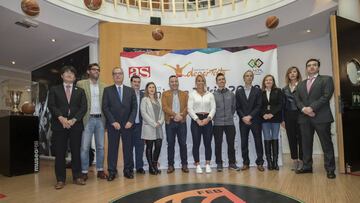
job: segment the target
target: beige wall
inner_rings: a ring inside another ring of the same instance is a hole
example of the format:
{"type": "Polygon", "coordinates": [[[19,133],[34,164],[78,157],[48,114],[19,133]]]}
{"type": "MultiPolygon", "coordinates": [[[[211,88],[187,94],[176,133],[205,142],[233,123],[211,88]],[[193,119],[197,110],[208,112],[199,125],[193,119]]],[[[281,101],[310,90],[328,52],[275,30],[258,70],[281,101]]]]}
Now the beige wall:
{"type": "Polygon", "coordinates": [[[112,84],[111,72],[112,68],[120,65],[120,53],[124,47],[137,48],[170,49],[182,49],[205,48],[207,47],[207,31],[204,29],[194,28],[174,27],[168,26],[146,25],[111,23],[105,22],[100,24],[99,29],[99,62],[102,69],[101,76],[102,74],[102,81],[108,84],[112,84]],[[164,34],[164,38],[158,42],[152,38],[152,32],[157,26],[161,28],[164,34]]]}

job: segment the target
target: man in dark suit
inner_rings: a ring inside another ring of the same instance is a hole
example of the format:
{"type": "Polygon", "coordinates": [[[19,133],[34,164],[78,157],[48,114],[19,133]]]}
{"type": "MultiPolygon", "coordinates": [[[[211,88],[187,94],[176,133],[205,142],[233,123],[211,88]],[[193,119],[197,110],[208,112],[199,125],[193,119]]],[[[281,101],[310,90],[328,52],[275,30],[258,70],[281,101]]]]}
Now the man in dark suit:
{"type": "Polygon", "coordinates": [[[55,185],[55,189],[62,189],[65,185],[66,174],[65,157],[69,139],[70,143],[73,180],[74,184],[81,185],[85,185],[84,181],[81,177],[81,169],[80,152],[82,132],[84,127],[82,120],[87,110],[87,102],[85,93],[83,89],[74,86],[76,70],[71,66],[64,66],[61,70],[61,76],[63,80],[63,84],[50,88],[48,101],[49,105],[49,109],[52,115],[52,122],[51,128],[53,132],[55,155],[55,172],[57,180],[57,184],[55,185]]]}
{"type": "Polygon", "coordinates": [[[298,174],[305,173],[312,173],[312,159],[314,131],[318,134],[324,154],[325,169],[326,169],[328,178],[332,179],[336,177],[335,172],[335,165],[334,150],[331,135],[331,124],[334,120],[331,111],[329,101],[333,95],[334,87],[332,77],[328,76],[319,75],[320,61],[316,59],[309,59],[306,63],[306,69],[308,77],[307,79],[298,84],[295,96],[296,102],[298,107],[302,112],[299,118],[300,130],[301,128],[303,155],[303,167],[295,172],[298,174]]]}
{"type": "Polygon", "coordinates": [[[135,162],[136,172],[139,174],[145,174],[145,170],[143,168],[144,163],[143,162],[144,146],[144,142],[141,138],[142,123],[142,119],[140,111],[140,102],[144,95],[144,93],[140,91],[141,78],[136,75],[134,75],[130,78],[131,86],[135,91],[137,102],[137,112],[134,125],[133,126],[132,146],[132,150],[135,149],[135,162]]]}
{"type": "Polygon", "coordinates": [[[134,124],[137,112],[137,103],[135,91],[130,87],[123,85],[124,74],[123,69],[119,67],[115,67],[112,71],[113,79],[115,84],[104,89],[102,106],[104,114],[106,118],[106,126],[108,134],[108,170],[109,172],[108,181],[113,181],[117,174],[117,168],[118,152],[120,137],[121,136],[122,140],[124,167],[123,173],[125,177],[130,179],[134,178],[133,173],[134,164],[133,163],[132,137],[133,133],[133,124],[134,124]]]}
{"type": "Polygon", "coordinates": [[[261,126],[260,111],[262,104],[262,94],[260,89],[251,85],[254,78],[254,74],[250,69],[244,73],[243,78],[245,83],[244,87],[237,90],[236,93],[236,110],[239,117],[239,121],[241,140],[241,146],[243,161],[243,166],[240,170],[245,170],[249,169],[250,162],[249,157],[248,142],[250,129],[253,135],[255,143],[255,147],[257,155],[256,163],[258,171],[264,171],[263,162],[264,164],[263,155],[263,149],[261,133],[261,126]]]}

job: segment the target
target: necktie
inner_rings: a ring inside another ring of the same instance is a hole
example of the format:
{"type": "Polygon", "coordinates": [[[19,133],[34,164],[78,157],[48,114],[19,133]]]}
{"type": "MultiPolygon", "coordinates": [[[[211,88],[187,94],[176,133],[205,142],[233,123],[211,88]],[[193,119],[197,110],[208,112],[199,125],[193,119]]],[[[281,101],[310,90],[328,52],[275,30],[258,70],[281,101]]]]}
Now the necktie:
{"type": "Polygon", "coordinates": [[[120,102],[122,102],[122,98],[121,87],[119,85],[118,90],[118,92],[120,100],[120,102]]]}
{"type": "Polygon", "coordinates": [[[315,78],[316,77],[312,77],[308,79],[307,82],[307,91],[309,94],[312,85],[315,78]]]}
{"type": "Polygon", "coordinates": [[[68,103],[70,103],[71,94],[70,90],[71,86],[70,85],[66,85],[66,90],[65,91],[68,103]]]}

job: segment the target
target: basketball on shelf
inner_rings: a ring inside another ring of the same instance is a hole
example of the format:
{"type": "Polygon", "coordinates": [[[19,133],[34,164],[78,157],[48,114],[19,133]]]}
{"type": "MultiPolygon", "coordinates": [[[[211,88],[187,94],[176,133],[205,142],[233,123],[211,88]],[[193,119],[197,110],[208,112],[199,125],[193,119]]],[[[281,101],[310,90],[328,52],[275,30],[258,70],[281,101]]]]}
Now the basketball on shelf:
{"type": "Polygon", "coordinates": [[[100,8],[102,4],[102,0],[84,0],[84,3],[87,8],[94,11],[99,9],[100,8]]]}
{"type": "Polygon", "coordinates": [[[268,18],[267,16],[266,23],[266,27],[270,29],[273,29],[277,27],[279,23],[279,18],[275,16],[269,16],[268,18]]]}
{"type": "Polygon", "coordinates": [[[21,108],[22,112],[25,114],[33,114],[35,111],[35,105],[29,102],[24,102],[24,103],[21,108]]]}
{"type": "Polygon", "coordinates": [[[40,10],[39,4],[38,4],[36,0],[22,0],[21,3],[21,8],[24,13],[30,16],[37,16],[39,14],[40,10]]]}
{"type": "Polygon", "coordinates": [[[163,31],[159,28],[156,28],[153,32],[152,30],[152,35],[153,39],[157,40],[158,41],[162,39],[163,39],[164,35],[163,31]]]}

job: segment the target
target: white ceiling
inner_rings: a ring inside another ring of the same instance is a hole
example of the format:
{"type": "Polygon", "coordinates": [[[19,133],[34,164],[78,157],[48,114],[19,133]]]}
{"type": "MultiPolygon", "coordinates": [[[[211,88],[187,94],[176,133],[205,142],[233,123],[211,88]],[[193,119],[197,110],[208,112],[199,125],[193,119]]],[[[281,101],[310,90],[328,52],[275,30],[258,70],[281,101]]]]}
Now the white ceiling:
{"type": "MultiPolygon", "coordinates": [[[[31,28],[27,29],[13,24],[17,21],[22,21],[25,17],[20,8],[20,0],[13,0],[0,2],[0,68],[4,67],[27,71],[33,70],[73,51],[83,47],[92,42],[97,42],[97,25],[99,21],[97,19],[89,18],[53,5],[45,0],[38,0],[41,8],[41,12],[39,16],[33,19],[39,23],[38,28],[31,28]],[[56,39],[55,43],[51,42],[52,37],[56,39]],[[11,64],[11,61],[16,61],[15,65],[11,64]]],[[[337,10],[337,2],[333,0],[297,0],[295,3],[255,17],[231,23],[215,26],[207,27],[209,47],[228,47],[259,44],[276,44],[280,46],[313,39],[318,38],[329,33],[329,16],[337,10]],[[257,38],[257,34],[269,30],[264,26],[265,18],[270,15],[276,15],[281,19],[278,28],[270,31],[268,36],[263,38],[257,38]],[[311,29],[312,33],[306,33],[305,29],[311,29]]]]}
{"type": "Polygon", "coordinates": [[[10,10],[4,7],[0,6],[0,66],[30,71],[35,69],[40,66],[60,57],[70,52],[85,46],[91,42],[96,41],[97,38],[72,32],[37,21],[40,25],[36,28],[30,27],[28,29],[14,24],[17,21],[22,21],[25,17],[25,16],[10,10]],[[51,42],[52,38],[56,39],[55,43],[51,42]],[[10,63],[13,61],[17,62],[14,64],[10,63]]]}

